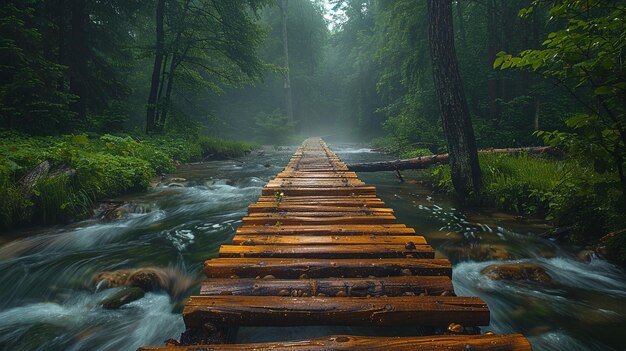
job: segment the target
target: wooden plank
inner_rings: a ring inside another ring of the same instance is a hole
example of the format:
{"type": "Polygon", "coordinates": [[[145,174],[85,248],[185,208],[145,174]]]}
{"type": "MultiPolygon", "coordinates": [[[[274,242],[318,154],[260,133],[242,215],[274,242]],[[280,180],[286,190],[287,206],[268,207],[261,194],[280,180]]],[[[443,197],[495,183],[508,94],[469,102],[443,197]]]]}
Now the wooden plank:
{"type": "Polygon", "coordinates": [[[418,295],[422,294],[438,296],[445,292],[448,293],[453,291],[452,283],[449,277],[441,276],[401,276],[399,277],[369,278],[336,278],[314,279],[232,279],[226,278],[206,279],[201,286],[200,295],[243,295],[266,296],[316,296],[320,294],[327,296],[339,296],[356,297],[418,295]]]}
{"type": "MultiPolygon", "coordinates": [[[[345,200],[349,199],[352,200],[377,201],[382,201],[373,194],[363,194],[361,195],[352,195],[348,196],[342,195],[318,195],[296,196],[283,196],[281,201],[301,201],[305,199],[308,199],[312,201],[322,201],[345,200]]],[[[260,202],[267,201],[272,201],[272,202],[276,200],[275,193],[270,195],[262,195],[259,199],[260,202]]]]}
{"type": "Polygon", "coordinates": [[[391,212],[384,212],[373,210],[373,211],[367,208],[357,208],[353,211],[340,212],[318,211],[301,212],[295,211],[280,211],[258,212],[251,213],[247,216],[258,218],[274,218],[297,217],[356,217],[360,217],[364,216],[369,217],[394,217],[391,212]]]}
{"type": "Polygon", "coordinates": [[[386,244],[366,245],[326,245],[314,246],[292,245],[256,245],[252,246],[232,245],[221,245],[219,252],[219,257],[257,257],[280,258],[383,258],[434,258],[434,250],[428,245],[415,245],[408,247],[405,245],[390,245],[386,244]]]}
{"type": "Polygon", "coordinates": [[[400,236],[388,235],[390,236],[372,235],[338,236],[320,235],[297,235],[293,236],[277,235],[236,235],[232,241],[233,245],[348,245],[371,244],[376,244],[417,245],[423,245],[427,243],[423,236],[412,236],[406,235],[400,236]]]}
{"type": "Polygon", "coordinates": [[[351,297],[293,297],[289,298],[270,296],[192,296],[185,305],[183,312],[183,319],[188,328],[202,327],[207,322],[222,326],[277,326],[322,325],[385,326],[447,326],[452,322],[467,326],[483,326],[489,324],[489,311],[484,301],[477,297],[436,296],[414,296],[361,298],[351,297]]]}
{"type": "Polygon", "coordinates": [[[293,225],[297,224],[308,225],[323,225],[346,224],[388,224],[395,223],[397,217],[390,215],[379,215],[377,216],[351,216],[331,217],[291,216],[287,217],[283,216],[261,217],[247,216],[242,219],[244,224],[257,225],[273,225],[277,226],[282,225],[293,225]]]}
{"type": "Polygon", "coordinates": [[[234,277],[249,278],[272,276],[276,278],[294,279],[301,278],[322,278],[337,277],[356,278],[372,276],[384,277],[389,276],[406,276],[411,275],[434,276],[451,276],[451,263],[446,259],[420,259],[410,258],[400,259],[396,258],[376,259],[325,259],[269,258],[218,258],[205,261],[204,266],[205,275],[209,278],[230,278],[234,277]]]}
{"type": "Polygon", "coordinates": [[[531,346],[526,338],[520,334],[492,335],[455,335],[390,337],[380,336],[352,336],[348,335],[328,336],[306,340],[257,343],[184,346],[142,347],[138,351],[238,351],[261,350],[286,351],[376,351],[384,350],[389,351],[431,351],[435,350],[450,351],[532,351],[531,346]]]}
{"type": "Polygon", "coordinates": [[[262,191],[262,195],[273,195],[277,192],[280,192],[288,196],[329,195],[333,195],[335,196],[340,195],[344,196],[357,195],[375,195],[375,187],[369,186],[356,186],[354,187],[334,188],[330,187],[322,188],[288,187],[264,187],[262,191]]]}
{"type": "Polygon", "coordinates": [[[357,178],[357,174],[354,172],[343,172],[339,171],[335,172],[316,172],[294,171],[291,172],[285,171],[278,173],[276,177],[285,178],[357,178]]]}
{"type": "Polygon", "coordinates": [[[250,217],[272,218],[291,217],[332,217],[355,216],[385,216],[383,217],[393,216],[393,212],[387,209],[383,210],[379,209],[371,209],[364,207],[360,207],[348,208],[348,211],[317,211],[316,209],[312,209],[309,211],[282,211],[280,207],[275,211],[269,211],[253,212],[248,215],[250,217]]]}
{"type": "Polygon", "coordinates": [[[264,213],[287,212],[359,212],[384,213],[389,214],[393,213],[393,209],[389,208],[382,208],[378,207],[372,208],[358,204],[354,204],[354,206],[340,206],[334,205],[324,206],[320,206],[310,201],[306,204],[299,204],[295,205],[290,203],[280,204],[276,207],[276,203],[259,203],[248,205],[248,213],[264,213]]]}
{"type": "Polygon", "coordinates": [[[406,235],[415,234],[415,229],[406,227],[404,224],[393,223],[395,224],[373,225],[354,224],[346,225],[283,225],[279,226],[251,225],[244,225],[238,228],[236,232],[238,235],[242,234],[260,234],[283,235],[332,235],[336,236],[345,235],[362,235],[366,234],[373,235],[406,235]]]}

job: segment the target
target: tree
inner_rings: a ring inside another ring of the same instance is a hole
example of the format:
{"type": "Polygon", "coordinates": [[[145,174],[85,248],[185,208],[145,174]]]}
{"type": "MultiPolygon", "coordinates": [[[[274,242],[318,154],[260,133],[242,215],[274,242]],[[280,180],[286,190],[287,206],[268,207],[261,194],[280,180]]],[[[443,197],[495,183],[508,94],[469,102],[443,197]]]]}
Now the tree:
{"type": "Polygon", "coordinates": [[[288,21],[288,0],[280,0],[279,6],[281,10],[282,33],[283,51],[285,72],[284,75],[284,84],[285,106],[286,111],[288,118],[290,122],[294,122],[293,103],[290,74],[289,59],[288,29],[287,23],[288,21]]]}
{"type": "Polygon", "coordinates": [[[262,40],[262,31],[256,22],[255,13],[261,7],[267,4],[266,0],[217,2],[208,0],[197,1],[181,0],[159,0],[156,19],[157,34],[154,49],[155,59],[152,71],[151,86],[148,101],[146,130],[152,133],[161,133],[166,126],[174,108],[172,100],[176,92],[173,81],[180,81],[179,93],[186,89],[191,90],[193,94],[198,94],[206,89],[215,93],[221,92],[223,86],[239,86],[260,78],[268,66],[257,57],[257,52],[262,40]],[[164,11],[159,8],[163,1],[164,11]]]}
{"type": "Polygon", "coordinates": [[[148,100],[147,112],[146,131],[149,134],[157,132],[159,129],[157,123],[157,96],[159,88],[162,84],[161,77],[161,71],[165,54],[164,50],[165,42],[164,21],[165,13],[165,0],[158,0],[156,11],[156,22],[155,33],[156,37],[154,53],[155,53],[153,68],[151,78],[150,90],[148,100]]]}
{"type": "Polygon", "coordinates": [[[460,198],[464,199],[470,194],[479,190],[481,185],[481,175],[473,129],[459,71],[454,44],[454,36],[452,20],[452,0],[428,0],[429,38],[431,58],[433,63],[433,74],[443,125],[444,133],[446,137],[450,161],[452,181],[456,191],[460,198]]]}
{"type": "Polygon", "coordinates": [[[551,80],[568,91],[585,111],[568,118],[566,122],[571,131],[538,132],[547,143],[564,146],[576,154],[590,159],[598,173],[617,173],[623,197],[626,193],[626,69],[623,63],[626,49],[626,7],[623,1],[618,2],[606,0],[591,1],[577,0],[564,0],[553,4],[545,0],[533,1],[533,6],[520,10],[520,16],[526,17],[545,4],[551,5],[549,14],[560,22],[565,22],[565,27],[549,34],[543,44],[543,48],[525,50],[516,56],[501,51],[493,64],[494,68],[504,69],[517,68],[536,72],[551,80]]]}
{"type": "Polygon", "coordinates": [[[22,1],[8,2],[0,5],[0,31],[2,38],[0,45],[0,126],[35,133],[63,129],[74,116],[67,108],[72,99],[71,95],[58,89],[57,82],[62,79],[66,67],[56,63],[44,55],[44,47],[45,39],[40,32],[34,25],[34,7],[22,1]]]}

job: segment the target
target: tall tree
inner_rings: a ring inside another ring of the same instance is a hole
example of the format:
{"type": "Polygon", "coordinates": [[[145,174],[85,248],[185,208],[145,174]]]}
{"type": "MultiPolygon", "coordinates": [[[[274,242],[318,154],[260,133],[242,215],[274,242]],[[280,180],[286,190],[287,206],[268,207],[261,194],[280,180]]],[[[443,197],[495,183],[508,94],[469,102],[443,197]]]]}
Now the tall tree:
{"type": "Polygon", "coordinates": [[[70,92],[78,98],[71,105],[71,109],[82,123],[85,123],[87,111],[87,89],[86,84],[88,52],[86,28],[88,15],[87,12],[87,0],[72,0],[71,4],[71,48],[72,54],[69,61],[70,73],[70,92]]]}
{"type": "Polygon", "coordinates": [[[481,185],[481,176],[474,133],[460,75],[454,44],[452,5],[452,0],[428,0],[429,39],[434,81],[439,103],[440,110],[450,158],[452,181],[456,191],[460,198],[464,199],[471,193],[479,190],[481,185]]]}
{"type": "Polygon", "coordinates": [[[156,11],[156,31],[155,56],[151,79],[150,91],[149,93],[147,110],[146,131],[148,133],[154,133],[158,131],[157,120],[157,105],[158,101],[157,97],[159,89],[162,83],[161,80],[161,72],[165,55],[165,33],[164,29],[165,7],[165,0],[158,0],[156,11]]]}
{"type": "Polygon", "coordinates": [[[288,20],[288,0],[280,0],[280,4],[282,25],[282,36],[283,48],[284,66],[286,70],[284,77],[284,84],[285,106],[286,112],[290,122],[294,122],[293,107],[293,101],[291,85],[291,80],[289,68],[289,56],[288,33],[288,28],[287,24],[288,20]]]}

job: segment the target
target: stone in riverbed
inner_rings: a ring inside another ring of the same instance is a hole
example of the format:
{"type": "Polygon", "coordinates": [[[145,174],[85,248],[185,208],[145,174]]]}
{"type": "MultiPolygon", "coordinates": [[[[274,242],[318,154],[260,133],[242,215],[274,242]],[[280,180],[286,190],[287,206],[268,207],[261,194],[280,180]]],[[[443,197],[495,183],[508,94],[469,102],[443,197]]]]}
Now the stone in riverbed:
{"type": "Polygon", "coordinates": [[[105,299],[101,302],[103,309],[117,309],[124,305],[136,300],[140,299],[144,297],[145,293],[141,288],[137,287],[128,287],[114,294],[110,297],[105,299]]]}
{"type": "Polygon", "coordinates": [[[531,281],[541,283],[546,283],[552,280],[551,276],[546,272],[544,268],[536,264],[524,263],[520,263],[518,264],[498,264],[485,267],[481,272],[481,274],[492,280],[531,281]]]}

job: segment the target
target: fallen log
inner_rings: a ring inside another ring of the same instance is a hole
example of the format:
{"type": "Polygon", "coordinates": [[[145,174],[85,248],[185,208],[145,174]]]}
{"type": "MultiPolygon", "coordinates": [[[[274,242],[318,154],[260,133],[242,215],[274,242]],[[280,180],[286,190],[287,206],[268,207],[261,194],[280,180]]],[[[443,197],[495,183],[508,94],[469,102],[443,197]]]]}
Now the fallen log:
{"type": "MultiPolygon", "coordinates": [[[[448,154],[437,154],[433,155],[425,156],[409,159],[403,159],[377,162],[353,164],[348,166],[349,170],[357,172],[395,171],[411,169],[421,169],[426,168],[434,164],[443,164],[447,163],[449,158],[448,154]]],[[[509,153],[513,154],[517,153],[544,154],[558,156],[562,154],[562,151],[556,148],[547,146],[535,147],[511,148],[478,150],[480,154],[501,153],[509,153]]]]}

